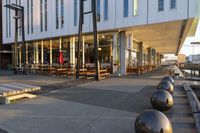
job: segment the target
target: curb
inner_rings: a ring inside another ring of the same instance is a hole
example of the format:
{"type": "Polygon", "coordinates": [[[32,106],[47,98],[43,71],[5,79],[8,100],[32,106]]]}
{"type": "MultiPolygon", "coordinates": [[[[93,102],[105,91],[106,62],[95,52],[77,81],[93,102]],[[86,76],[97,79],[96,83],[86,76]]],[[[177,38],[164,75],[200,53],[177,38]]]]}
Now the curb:
{"type": "Polygon", "coordinates": [[[189,101],[190,106],[192,110],[194,119],[195,121],[195,125],[198,133],[200,133],[200,103],[198,99],[195,94],[191,88],[187,83],[183,83],[183,86],[184,88],[189,101]]]}

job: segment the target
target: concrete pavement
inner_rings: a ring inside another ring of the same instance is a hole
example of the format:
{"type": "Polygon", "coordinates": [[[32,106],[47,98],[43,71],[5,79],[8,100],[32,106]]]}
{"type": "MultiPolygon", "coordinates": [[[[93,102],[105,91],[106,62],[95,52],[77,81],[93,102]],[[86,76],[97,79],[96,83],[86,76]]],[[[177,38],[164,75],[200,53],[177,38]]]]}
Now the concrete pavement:
{"type": "MultiPolygon", "coordinates": [[[[89,81],[77,80],[64,81],[60,84],[50,84],[44,87],[44,89],[52,88],[50,90],[44,93],[38,93],[40,94],[37,98],[19,101],[14,104],[8,105],[0,105],[0,129],[4,130],[10,133],[134,133],[134,123],[137,115],[147,109],[152,109],[150,102],[150,98],[162,76],[159,76],[159,73],[164,75],[163,71],[156,71],[149,76],[148,74],[140,77],[130,76],[122,78],[113,78],[96,82],[98,81],[89,81]]],[[[179,80],[175,94],[175,104],[174,108],[164,112],[173,124],[175,133],[181,133],[188,132],[195,133],[194,124],[189,107],[180,86],[181,82],[179,80]]],[[[45,77],[43,81],[48,80],[45,77]]]]}

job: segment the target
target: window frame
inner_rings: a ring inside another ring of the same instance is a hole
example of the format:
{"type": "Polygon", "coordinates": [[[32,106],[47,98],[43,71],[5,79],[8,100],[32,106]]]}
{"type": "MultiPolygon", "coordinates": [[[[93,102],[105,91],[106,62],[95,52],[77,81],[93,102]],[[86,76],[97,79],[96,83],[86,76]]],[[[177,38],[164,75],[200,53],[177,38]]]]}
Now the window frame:
{"type": "Polygon", "coordinates": [[[158,0],[158,10],[159,12],[164,11],[164,0],[158,0]],[[161,1],[163,1],[161,2],[161,1]],[[161,7],[163,7],[161,8],[161,7]],[[162,6],[161,5],[162,5],[162,6]]]}
{"type": "Polygon", "coordinates": [[[108,16],[109,8],[108,10],[109,1],[108,0],[104,0],[104,21],[107,21],[108,20],[108,16]]]}
{"type": "Polygon", "coordinates": [[[176,9],[177,7],[177,0],[171,0],[170,0],[170,9],[176,9]],[[174,1],[175,2],[174,7],[171,6],[173,5],[172,2],[174,1]]]}
{"type": "Polygon", "coordinates": [[[45,23],[44,28],[45,26],[45,31],[48,31],[48,0],[45,0],[44,3],[44,17],[45,23]]]}
{"type": "Polygon", "coordinates": [[[60,9],[61,13],[60,18],[61,25],[61,29],[65,28],[64,27],[64,21],[65,23],[64,18],[64,13],[65,15],[64,8],[64,0],[62,0],[60,1],[61,5],[60,9]]]}
{"type": "Polygon", "coordinates": [[[43,15],[43,3],[44,5],[43,0],[40,0],[40,32],[43,32],[43,20],[44,22],[43,15]]]}
{"type": "Polygon", "coordinates": [[[55,0],[55,15],[56,15],[55,19],[56,25],[56,29],[59,29],[59,0],[55,0]]]}
{"type": "Polygon", "coordinates": [[[123,0],[123,17],[126,18],[129,16],[129,0],[123,0]]]}
{"type": "Polygon", "coordinates": [[[133,4],[132,2],[132,9],[133,13],[132,11],[133,15],[134,16],[138,16],[138,13],[139,9],[138,11],[139,7],[138,9],[139,5],[139,0],[132,0],[133,4]],[[135,1],[137,1],[137,7],[136,5],[137,9],[138,10],[135,10],[135,1]]]}
{"type": "Polygon", "coordinates": [[[97,0],[96,3],[96,10],[97,22],[100,22],[101,20],[101,0],[97,0]]]}
{"type": "Polygon", "coordinates": [[[73,2],[74,6],[74,26],[77,26],[78,16],[78,0],[74,0],[74,4],[73,2]]]}

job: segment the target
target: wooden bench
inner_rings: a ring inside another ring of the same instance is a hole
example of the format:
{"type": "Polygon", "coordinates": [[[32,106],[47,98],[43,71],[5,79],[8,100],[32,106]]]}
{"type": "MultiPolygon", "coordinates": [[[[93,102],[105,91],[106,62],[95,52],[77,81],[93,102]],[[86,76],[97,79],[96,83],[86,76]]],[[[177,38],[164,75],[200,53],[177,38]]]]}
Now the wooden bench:
{"type": "Polygon", "coordinates": [[[67,76],[67,73],[68,69],[66,68],[58,68],[56,71],[56,75],[59,76],[67,76]]]}
{"type": "Polygon", "coordinates": [[[56,68],[50,67],[48,69],[48,75],[51,76],[55,76],[56,74],[56,68]]]}
{"type": "Polygon", "coordinates": [[[76,75],[76,69],[74,68],[68,68],[67,71],[67,77],[75,77],[76,75]]]}
{"type": "MultiPolygon", "coordinates": [[[[96,70],[92,69],[89,70],[85,69],[84,70],[80,70],[80,76],[82,76],[82,77],[87,79],[91,78],[95,78],[96,74],[96,70]]],[[[110,73],[108,73],[106,69],[102,69],[99,71],[100,75],[99,73],[100,79],[100,80],[108,78],[110,78],[110,73]]]]}
{"type": "Polygon", "coordinates": [[[42,88],[38,86],[34,86],[20,83],[3,83],[5,84],[0,84],[0,102],[4,104],[9,104],[11,101],[22,98],[32,98],[36,97],[36,95],[30,94],[28,93],[35,91],[37,91],[41,89],[42,88]]]}
{"type": "Polygon", "coordinates": [[[100,79],[103,79],[110,78],[110,72],[109,74],[105,68],[104,70],[100,70],[100,79]]]}

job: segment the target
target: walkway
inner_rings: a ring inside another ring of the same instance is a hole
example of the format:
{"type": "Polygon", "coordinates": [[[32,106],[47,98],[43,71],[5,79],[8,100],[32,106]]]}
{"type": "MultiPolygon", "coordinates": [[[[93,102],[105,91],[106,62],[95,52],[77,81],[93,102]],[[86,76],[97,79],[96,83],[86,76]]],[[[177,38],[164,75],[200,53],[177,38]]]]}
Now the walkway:
{"type": "Polygon", "coordinates": [[[186,94],[183,87],[179,86],[176,86],[176,91],[175,89],[174,97],[175,105],[173,109],[173,117],[172,121],[173,123],[174,133],[196,133],[194,120],[191,109],[190,108],[189,102],[187,98],[186,94]]]}
{"type": "MultiPolygon", "coordinates": [[[[15,104],[9,105],[0,105],[0,128],[9,132],[10,133],[73,133],[134,133],[134,123],[138,114],[147,109],[152,109],[150,102],[150,97],[156,90],[156,86],[165,74],[165,70],[161,69],[153,72],[149,75],[147,74],[141,77],[129,76],[122,78],[112,78],[107,80],[103,80],[99,82],[94,81],[90,82],[83,80],[75,80],[65,81],[60,84],[53,85],[53,84],[43,87],[43,90],[51,90],[49,91],[40,93],[39,97],[35,99],[19,101],[15,104]]],[[[174,133],[195,133],[194,124],[186,97],[180,85],[181,81],[179,81],[176,87],[175,98],[175,107],[166,112],[165,113],[169,119],[173,122],[174,129],[174,133]]],[[[41,82],[43,79],[39,78],[41,82]]]]}
{"type": "Polygon", "coordinates": [[[14,75],[13,72],[9,71],[0,71],[0,83],[17,82],[25,83],[33,85],[39,85],[43,86],[45,85],[60,84],[64,82],[70,81],[71,79],[64,78],[58,77],[52,77],[44,75],[14,75]]]}

